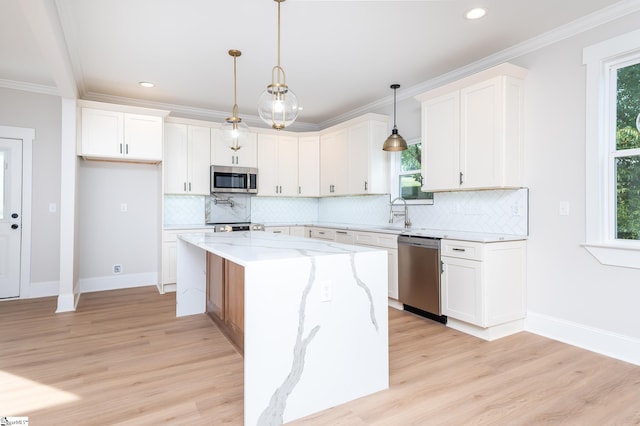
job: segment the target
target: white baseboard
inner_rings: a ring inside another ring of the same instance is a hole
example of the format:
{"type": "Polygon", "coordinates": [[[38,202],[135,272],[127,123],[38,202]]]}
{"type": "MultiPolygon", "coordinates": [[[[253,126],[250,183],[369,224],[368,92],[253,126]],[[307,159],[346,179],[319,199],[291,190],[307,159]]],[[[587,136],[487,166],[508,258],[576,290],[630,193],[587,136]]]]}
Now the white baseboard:
{"type": "Polygon", "coordinates": [[[125,274],[120,274],[112,276],[108,276],[79,279],[79,292],[84,293],[109,290],[157,285],[158,281],[158,272],[147,272],[149,273],[125,274]]]}
{"type": "Polygon", "coordinates": [[[400,302],[394,299],[390,298],[388,298],[388,306],[394,308],[398,310],[404,310],[403,304],[400,302]]]}
{"type": "Polygon", "coordinates": [[[640,366],[640,339],[622,335],[572,322],[540,314],[528,312],[525,322],[525,330],[536,334],[556,340],[594,352],[640,366]]]}
{"type": "Polygon", "coordinates": [[[478,327],[478,326],[454,319],[449,317],[446,326],[488,341],[492,341],[522,331],[524,327],[524,320],[516,320],[494,326],[487,328],[478,327]]]}
{"type": "Polygon", "coordinates": [[[58,296],[57,306],[56,313],[68,312],[75,311],[77,304],[78,299],[77,295],[71,294],[63,294],[58,296]]]}

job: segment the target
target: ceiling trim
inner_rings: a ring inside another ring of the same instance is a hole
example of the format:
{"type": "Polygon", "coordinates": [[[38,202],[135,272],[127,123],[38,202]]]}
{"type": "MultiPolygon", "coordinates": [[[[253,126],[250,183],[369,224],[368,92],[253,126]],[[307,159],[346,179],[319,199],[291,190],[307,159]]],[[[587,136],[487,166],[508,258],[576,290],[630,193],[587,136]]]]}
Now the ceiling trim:
{"type": "MultiPolygon", "coordinates": [[[[432,79],[407,88],[398,90],[396,95],[398,102],[409,99],[430,90],[489,68],[496,65],[512,60],[545,47],[625,16],[640,10],[640,0],[624,0],[552,30],[457,69],[432,79]]],[[[393,96],[391,95],[368,104],[320,123],[319,128],[323,129],[370,112],[378,110],[393,103],[393,96]]]]}
{"type": "Polygon", "coordinates": [[[45,0],[33,0],[31,1],[19,1],[20,5],[38,46],[49,69],[52,78],[62,97],[73,99],[78,98],[78,88],[75,80],[59,18],[57,11],[52,2],[45,0]]]}
{"type": "Polygon", "coordinates": [[[60,92],[56,87],[52,86],[42,85],[34,83],[30,83],[15,81],[14,80],[0,79],[0,87],[5,88],[23,91],[43,94],[56,96],[60,96],[60,92]]]}
{"type": "Polygon", "coordinates": [[[72,14],[69,7],[69,2],[55,0],[59,20],[68,54],[70,64],[76,82],[76,86],[79,92],[80,97],[82,97],[86,91],[86,89],[84,74],[81,64],[77,41],[78,39],[72,19],[72,14]]]}
{"type": "MultiPolygon", "coordinates": [[[[103,94],[90,92],[83,95],[83,99],[100,102],[150,108],[165,110],[171,111],[170,116],[197,119],[219,123],[223,123],[228,116],[229,118],[229,112],[216,111],[211,109],[192,107],[161,102],[157,102],[103,94]]],[[[320,130],[318,125],[310,123],[296,122],[286,128],[287,130],[300,131],[315,131],[320,130]]],[[[250,126],[268,128],[266,124],[257,116],[249,115],[240,115],[241,119],[250,126]]]]}

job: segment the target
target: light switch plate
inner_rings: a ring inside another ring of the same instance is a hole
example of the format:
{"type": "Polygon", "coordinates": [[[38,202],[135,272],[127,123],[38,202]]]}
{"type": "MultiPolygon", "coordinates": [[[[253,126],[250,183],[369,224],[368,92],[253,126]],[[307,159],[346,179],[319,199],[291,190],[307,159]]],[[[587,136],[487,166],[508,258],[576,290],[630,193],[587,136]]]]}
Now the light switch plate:
{"type": "Polygon", "coordinates": [[[570,206],[568,201],[564,201],[559,203],[559,215],[564,216],[568,216],[570,212],[570,206]]]}

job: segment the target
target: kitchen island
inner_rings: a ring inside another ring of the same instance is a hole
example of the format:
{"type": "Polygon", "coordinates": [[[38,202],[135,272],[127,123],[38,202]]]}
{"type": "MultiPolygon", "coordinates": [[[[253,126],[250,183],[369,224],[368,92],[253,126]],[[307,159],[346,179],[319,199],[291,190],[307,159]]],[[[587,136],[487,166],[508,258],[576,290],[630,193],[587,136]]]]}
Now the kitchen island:
{"type": "Polygon", "coordinates": [[[244,301],[242,324],[244,359],[244,423],[248,425],[279,425],[387,388],[388,381],[387,251],[263,232],[241,232],[219,233],[196,232],[179,235],[177,246],[177,273],[176,314],[180,316],[204,313],[207,309],[207,257],[214,254],[242,270],[244,288],[241,294],[244,301]]]}

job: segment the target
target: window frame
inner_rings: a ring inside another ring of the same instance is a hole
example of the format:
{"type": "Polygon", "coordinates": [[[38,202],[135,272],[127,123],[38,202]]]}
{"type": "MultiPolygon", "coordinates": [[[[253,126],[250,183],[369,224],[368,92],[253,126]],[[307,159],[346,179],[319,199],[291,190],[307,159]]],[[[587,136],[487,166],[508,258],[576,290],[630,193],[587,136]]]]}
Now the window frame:
{"type": "Polygon", "coordinates": [[[616,193],[615,156],[620,152],[615,145],[616,111],[616,98],[615,73],[622,65],[640,62],[640,29],[585,48],[583,52],[583,63],[586,67],[586,124],[586,240],[583,247],[604,265],[626,267],[640,269],[640,240],[623,240],[615,238],[616,214],[616,193]]]}
{"type": "MultiPolygon", "coordinates": [[[[391,158],[392,169],[390,187],[391,185],[391,197],[393,198],[400,197],[400,176],[418,173],[422,174],[422,170],[402,171],[401,163],[402,157],[402,151],[393,152],[391,158]]],[[[405,200],[408,205],[434,205],[434,198],[429,199],[407,199],[405,200]]],[[[413,145],[424,142],[420,138],[407,140],[407,145],[413,145]]]]}

